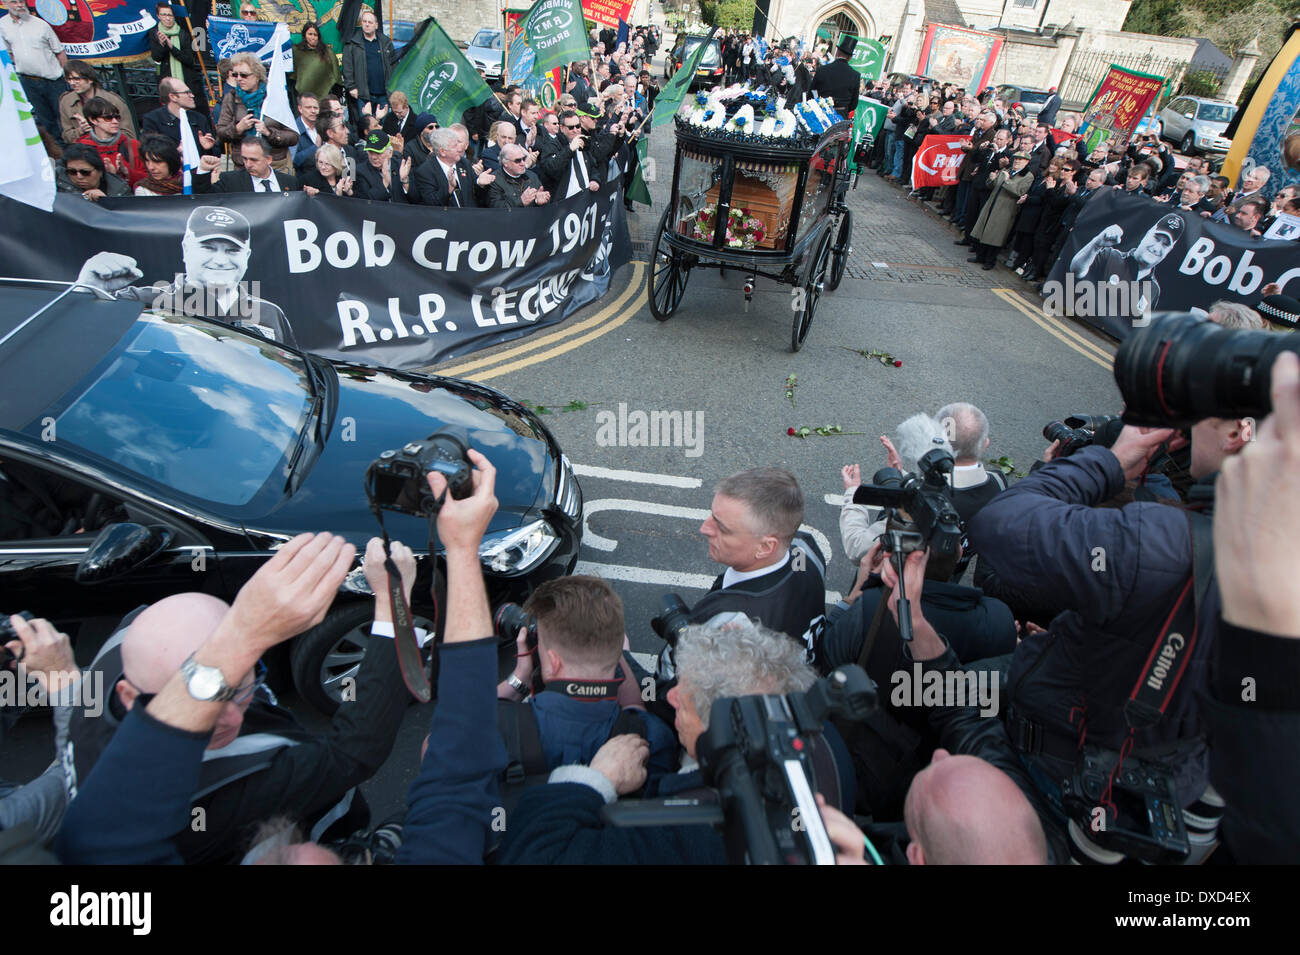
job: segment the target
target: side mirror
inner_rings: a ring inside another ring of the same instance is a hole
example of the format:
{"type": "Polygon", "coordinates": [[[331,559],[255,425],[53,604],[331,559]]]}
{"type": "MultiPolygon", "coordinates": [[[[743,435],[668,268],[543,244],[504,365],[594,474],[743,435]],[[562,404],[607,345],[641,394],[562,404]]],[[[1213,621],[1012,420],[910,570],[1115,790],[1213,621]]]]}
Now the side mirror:
{"type": "Polygon", "coordinates": [[[79,563],[74,576],[75,581],[80,584],[97,584],[119,578],[146,564],[169,546],[174,538],[173,531],[160,527],[148,527],[134,523],[117,523],[104,527],[79,563]]]}

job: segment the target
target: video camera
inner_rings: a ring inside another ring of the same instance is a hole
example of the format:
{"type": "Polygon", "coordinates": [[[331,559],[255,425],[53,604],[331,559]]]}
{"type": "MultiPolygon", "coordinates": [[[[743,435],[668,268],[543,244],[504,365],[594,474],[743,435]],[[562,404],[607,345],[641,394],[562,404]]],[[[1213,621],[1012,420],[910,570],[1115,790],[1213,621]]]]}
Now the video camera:
{"type": "Polygon", "coordinates": [[[1095,444],[1105,447],[1112,446],[1123,426],[1123,421],[1119,415],[1094,416],[1090,415],[1075,415],[1067,417],[1064,421],[1052,421],[1043,428],[1043,435],[1046,440],[1060,442],[1056,457],[1061,458],[1066,457],[1083,448],[1095,444]]]}
{"type": "Polygon", "coordinates": [[[851,665],[838,668],[804,693],[723,698],[713,702],[708,729],[698,738],[697,749],[703,782],[717,791],[718,803],[686,799],[621,801],[604,807],[602,814],[608,824],[619,827],[706,824],[723,827],[729,860],[734,864],[834,864],[835,854],[814,798],[815,787],[828,781],[817,781],[813,761],[813,747],[826,745],[821,736],[825,719],[831,716],[855,722],[864,721],[879,705],[875,686],[862,668],[851,665]]]}
{"type": "Polygon", "coordinates": [[[1165,313],[1154,316],[1149,324],[1136,330],[1122,343],[1115,358],[1114,375],[1125,402],[1124,424],[1184,428],[1206,418],[1266,417],[1271,411],[1271,370],[1276,357],[1284,350],[1300,353],[1300,336],[1263,331],[1229,329],[1185,313],[1165,313]]]}
{"type": "Polygon", "coordinates": [[[886,535],[884,547],[892,552],[895,545],[901,544],[900,552],[904,554],[925,549],[938,556],[955,556],[961,541],[960,519],[952,503],[946,476],[952,472],[955,463],[951,453],[941,448],[934,448],[918,460],[918,474],[904,474],[893,468],[882,468],[873,475],[872,483],[860,485],[854,492],[853,503],[885,508],[900,526],[901,532],[892,540],[886,535]]]}

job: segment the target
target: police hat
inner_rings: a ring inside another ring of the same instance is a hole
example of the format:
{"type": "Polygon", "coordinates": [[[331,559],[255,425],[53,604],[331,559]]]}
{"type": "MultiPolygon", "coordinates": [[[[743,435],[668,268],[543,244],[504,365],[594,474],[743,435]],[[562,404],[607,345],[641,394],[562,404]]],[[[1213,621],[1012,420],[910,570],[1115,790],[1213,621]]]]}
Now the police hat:
{"type": "Polygon", "coordinates": [[[1255,307],[1257,312],[1268,321],[1277,325],[1282,325],[1292,329],[1300,328],[1300,301],[1290,296],[1278,294],[1265,297],[1255,307]]]}
{"type": "Polygon", "coordinates": [[[251,230],[248,220],[240,213],[232,209],[212,206],[200,206],[191,213],[187,221],[186,232],[200,240],[213,237],[226,238],[245,247],[249,246],[251,230]]]}
{"type": "Polygon", "coordinates": [[[837,53],[851,58],[855,50],[858,38],[855,36],[845,34],[841,39],[837,48],[837,53]]]}
{"type": "Polygon", "coordinates": [[[1172,243],[1177,243],[1185,228],[1185,224],[1181,217],[1174,213],[1169,213],[1161,218],[1151,231],[1162,232],[1168,236],[1172,243]]]}

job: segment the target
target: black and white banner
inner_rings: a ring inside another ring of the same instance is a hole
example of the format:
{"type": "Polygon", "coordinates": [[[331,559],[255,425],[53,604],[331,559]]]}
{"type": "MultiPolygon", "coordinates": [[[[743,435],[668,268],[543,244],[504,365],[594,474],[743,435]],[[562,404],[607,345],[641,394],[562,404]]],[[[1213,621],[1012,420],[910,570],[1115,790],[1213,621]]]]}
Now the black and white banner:
{"type": "Polygon", "coordinates": [[[1107,190],[1091,198],[1081,212],[1044,289],[1046,309],[1054,314],[1072,315],[1121,340],[1155,311],[1207,310],[1214,301],[1225,300],[1255,306],[1263,296],[1262,288],[1269,283],[1281,284],[1284,293],[1294,295],[1300,287],[1300,243],[1256,238],[1240,229],[1150,199],[1107,190]]]}
{"type": "Polygon", "coordinates": [[[209,314],[214,289],[229,319],[231,288],[253,304],[243,318],[265,334],[327,357],[401,369],[415,369],[506,341],[559,321],[608,292],[614,270],[630,260],[631,249],[618,177],[600,188],[534,209],[449,209],[308,196],[298,193],[109,199],[93,202],[60,193],[51,214],[0,196],[0,274],[15,277],[73,282],[93,256],[119,264],[128,257],[139,274],[104,284],[109,291],[161,308],[209,314]]]}

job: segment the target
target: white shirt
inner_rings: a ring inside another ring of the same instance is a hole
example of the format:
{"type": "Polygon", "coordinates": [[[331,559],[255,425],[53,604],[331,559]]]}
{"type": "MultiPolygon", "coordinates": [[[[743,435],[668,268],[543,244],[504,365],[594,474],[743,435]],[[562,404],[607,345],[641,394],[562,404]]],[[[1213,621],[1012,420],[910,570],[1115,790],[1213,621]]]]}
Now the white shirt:
{"type": "Polygon", "coordinates": [[[458,194],[456,195],[455,190],[458,184],[458,172],[455,166],[448,165],[441,160],[441,158],[437,158],[438,163],[443,171],[448,183],[449,194],[458,207],[461,205],[458,194]]]}
{"type": "Polygon", "coordinates": [[[954,465],[950,482],[951,488],[958,489],[979,486],[989,479],[989,474],[980,463],[968,465],[954,465]]]}
{"type": "Polygon", "coordinates": [[[788,549],[781,560],[773,564],[746,572],[739,572],[729,566],[724,573],[722,587],[724,589],[733,585],[771,573],[783,567],[790,559],[788,549]]]}
{"type": "Polygon", "coordinates": [[[19,21],[11,14],[0,19],[0,38],[13,59],[17,73],[55,80],[62,78],[65,72],[56,55],[64,52],[64,47],[45,20],[30,14],[19,21]]]}
{"type": "Polygon", "coordinates": [[[251,176],[254,192],[280,192],[281,190],[278,181],[272,172],[271,176],[266,179],[260,179],[255,176],[251,176]]]}

